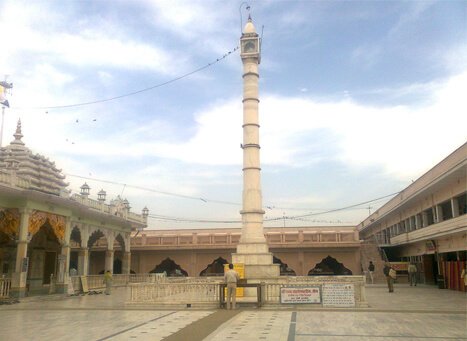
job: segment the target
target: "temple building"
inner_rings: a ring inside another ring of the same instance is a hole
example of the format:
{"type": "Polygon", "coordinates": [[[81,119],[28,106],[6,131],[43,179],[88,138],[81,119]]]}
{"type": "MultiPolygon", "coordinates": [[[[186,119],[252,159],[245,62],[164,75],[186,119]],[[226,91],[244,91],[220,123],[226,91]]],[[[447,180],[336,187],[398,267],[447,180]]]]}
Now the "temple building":
{"type": "Polygon", "coordinates": [[[71,194],[65,181],[65,177],[52,161],[41,155],[33,153],[22,141],[21,122],[18,123],[13,142],[0,150],[0,274],[11,279],[11,294],[19,297],[29,294],[48,293],[52,282],[56,292],[66,291],[70,271],[80,275],[97,274],[105,270],[129,274],[131,261],[130,250],[130,235],[132,231],[146,227],[148,210],[143,210],[143,214],[136,214],[130,211],[128,200],[118,198],[106,204],[105,191],[101,190],[98,194],[98,200],[89,199],[90,187],[85,183],[81,188],[81,194],[71,194]]]}

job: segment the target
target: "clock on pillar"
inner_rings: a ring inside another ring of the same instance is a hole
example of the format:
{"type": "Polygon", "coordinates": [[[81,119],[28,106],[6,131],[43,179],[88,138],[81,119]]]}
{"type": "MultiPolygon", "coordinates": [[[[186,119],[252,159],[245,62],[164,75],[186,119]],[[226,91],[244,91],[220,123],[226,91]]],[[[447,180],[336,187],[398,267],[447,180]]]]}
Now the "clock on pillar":
{"type": "Polygon", "coordinates": [[[251,58],[257,58],[259,64],[260,56],[260,40],[258,35],[255,30],[254,26],[252,22],[251,17],[249,17],[248,21],[245,27],[244,31],[240,40],[241,48],[241,55],[242,59],[251,58]]]}

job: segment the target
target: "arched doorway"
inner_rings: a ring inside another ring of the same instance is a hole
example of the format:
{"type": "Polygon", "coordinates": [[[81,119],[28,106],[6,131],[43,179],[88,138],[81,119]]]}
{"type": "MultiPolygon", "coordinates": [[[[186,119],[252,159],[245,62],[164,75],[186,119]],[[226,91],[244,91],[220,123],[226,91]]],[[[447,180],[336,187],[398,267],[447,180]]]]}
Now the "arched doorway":
{"type": "Polygon", "coordinates": [[[228,264],[228,261],[224,259],[221,257],[219,257],[210,264],[203,270],[200,272],[200,276],[223,276],[224,274],[224,264],[228,264]]]}
{"type": "Polygon", "coordinates": [[[81,233],[78,227],[76,225],[72,230],[70,236],[70,248],[71,246],[70,255],[70,262],[69,267],[70,275],[75,277],[78,273],[82,273],[82,269],[79,269],[79,249],[80,251],[82,241],[81,237],[81,233]]]}
{"type": "Polygon", "coordinates": [[[296,276],[296,275],[295,271],[288,266],[288,264],[282,262],[281,259],[277,258],[278,257],[273,256],[273,264],[279,264],[280,266],[280,276],[296,276]]]}
{"type": "Polygon", "coordinates": [[[105,252],[107,249],[107,239],[101,230],[95,230],[91,235],[88,241],[89,257],[89,273],[90,275],[102,273],[105,269],[105,252]]]}
{"type": "Polygon", "coordinates": [[[170,277],[175,277],[188,276],[188,273],[184,270],[176,263],[171,259],[167,258],[164,260],[152,270],[151,269],[150,273],[164,273],[164,272],[170,277]]]}
{"type": "Polygon", "coordinates": [[[27,284],[30,293],[42,293],[47,289],[42,286],[51,284],[51,278],[57,276],[58,256],[61,251],[61,245],[58,238],[48,220],[47,220],[32,237],[29,243],[27,254],[29,261],[28,267],[27,284]]]}
{"type": "Polygon", "coordinates": [[[315,267],[308,272],[308,276],[318,276],[339,275],[352,275],[352,271],[348,269],[341,263],[340,263],[334,258],[328,255],[327,257],[323,259],[320,263],[316,264],[315,267]]]}
{"type": "Polygon", "coordinates": [[[125,243],[123,238],[120,233],[115,237],[114,244],[113,243],[114,251],[113,272],[115,274],[122,274],[123,272],[123,260],[125,248],[125,243]]]}

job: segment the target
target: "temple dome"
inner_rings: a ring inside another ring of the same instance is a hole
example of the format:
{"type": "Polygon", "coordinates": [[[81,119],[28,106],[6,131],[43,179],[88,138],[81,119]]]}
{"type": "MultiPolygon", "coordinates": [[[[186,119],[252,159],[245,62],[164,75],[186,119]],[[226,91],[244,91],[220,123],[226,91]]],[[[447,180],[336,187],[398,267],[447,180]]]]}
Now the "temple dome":
{"type": "MultiPolygon", "coordinates": [[[[64,182],[65,177],[52,161],[42,155],[33,153],[30,149],[26,147],[24,143],[21,139],[23,136],[21,132],[21,122],[19,121],[14,135],[15,139],[10,144],[5,147],[0,148],[0,174],[5,173],[14,175],[18,180],[25,180],[27,189],[34,190],[50,194],[59,195],[67,191],[68,183],[64,182]]],[[[19,187],[25,187],[23,185],[19,187]]]]}
{"type": "Polygon", "coordinates": [[[243,33],[247,34],[248,33],[256,33],[256,30],[253,24],[251,17],[249,17],[247,22],[244,28],[244,29],[243,33]]]}

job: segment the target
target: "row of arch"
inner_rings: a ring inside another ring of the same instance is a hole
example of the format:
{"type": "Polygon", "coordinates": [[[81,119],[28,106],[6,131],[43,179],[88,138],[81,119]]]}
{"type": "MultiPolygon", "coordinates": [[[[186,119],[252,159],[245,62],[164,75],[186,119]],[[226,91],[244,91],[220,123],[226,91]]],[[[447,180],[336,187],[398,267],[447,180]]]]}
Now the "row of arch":
{"type": "Polygon", "coordinates": [[[72,247],[90,248],[94,246],[107,246],[107,249],[113,250],[115,246],[125,252],[129,252],[129,235],[123,236],[120,232],[116,231],[108,230],[102,230],[98,227],[93,227],[87,228],[83,226],[76,225],[71,229],[70,239],[70,243],[72,247]],[[109,241],[112,243],[109,245],[109,241]],[[100,242],[103,245],[99,245],[100,242]]]}
{"type": "MultiPolygon", "coordinates": [[[[316,264],[313,268],[308,271],[308,276],[339,275],[352,275],[352,271],[339,262],[334,258],[330,256],[326,256],[321,262],[316,264]]],[[[169,257],[168,257],[153,268],[150,273],[165,273],[169,276],[188,276],[188,272],[169,257]]],[[[224,265],[229,263],[227,260],[221,257],[220,256],[199,273],[199,276],[222,276],[224,273],[224,265]]],[[[280,264],[280,276],[295,276],[296,272],[285,263],[283,263],[278,257],[273,257],[273,264],[280,264]]]]}

